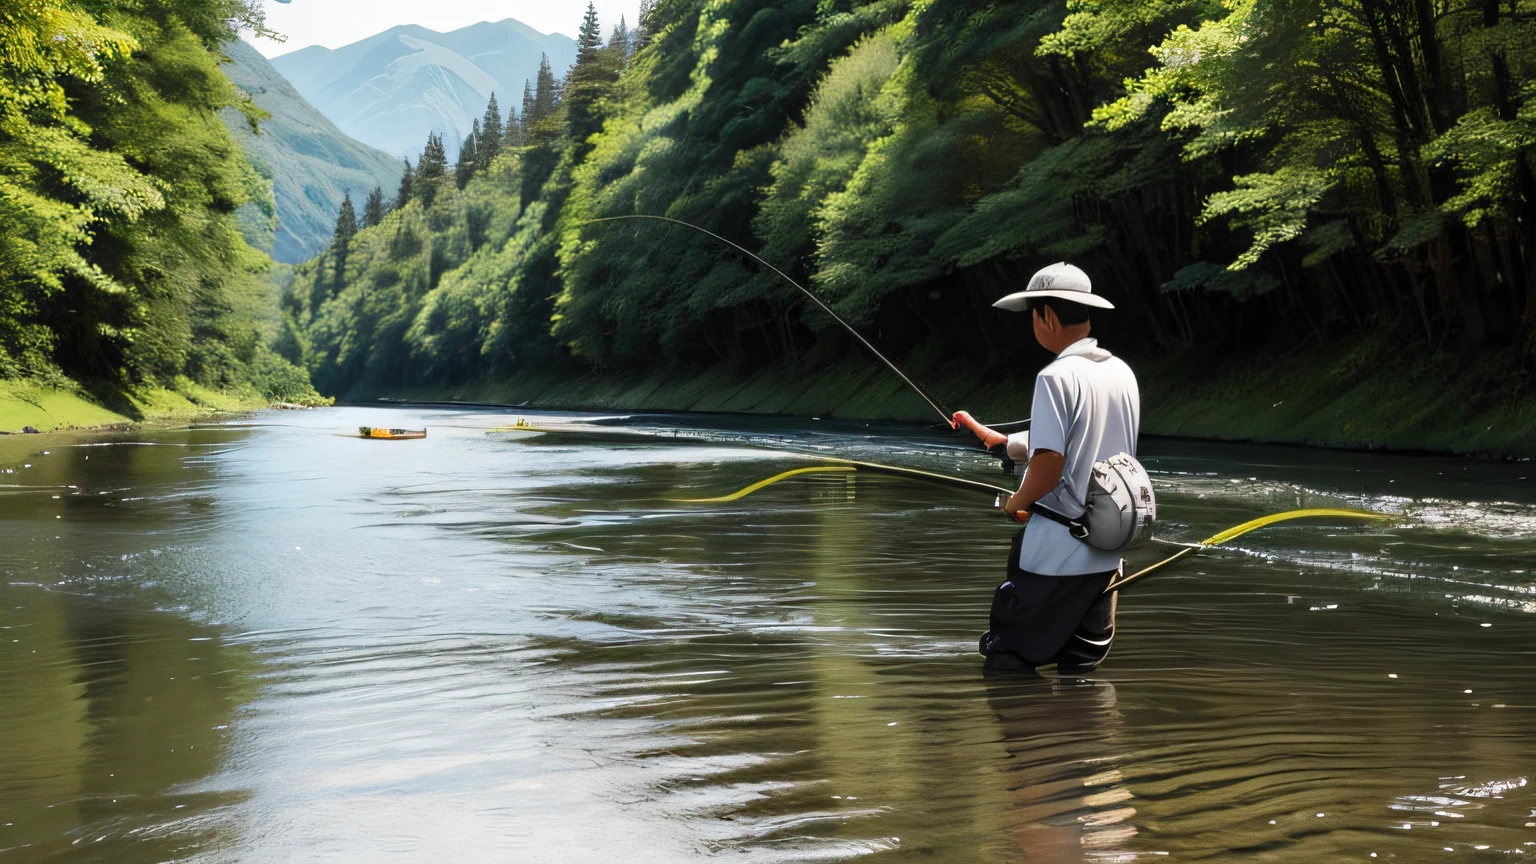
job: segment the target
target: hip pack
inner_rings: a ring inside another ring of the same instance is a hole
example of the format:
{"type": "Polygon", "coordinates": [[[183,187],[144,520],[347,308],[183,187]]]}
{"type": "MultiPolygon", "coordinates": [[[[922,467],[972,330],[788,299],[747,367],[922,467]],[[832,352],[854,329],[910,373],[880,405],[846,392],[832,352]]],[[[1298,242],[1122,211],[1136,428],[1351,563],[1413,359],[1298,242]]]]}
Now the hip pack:
{"type": "Polygon", "coordinates": [[[1095,464],[1091,475],[1084,516],[1074,519],[1037,504],[1030,508],[1032,513],[1065,525],[1073,536],[1102,551],[1115,552],[1124,550],[1150,528],[1156,519],[1155,496],[1150,478],[1142,464],[1129,454],[1121,453],[1095,464]]]}

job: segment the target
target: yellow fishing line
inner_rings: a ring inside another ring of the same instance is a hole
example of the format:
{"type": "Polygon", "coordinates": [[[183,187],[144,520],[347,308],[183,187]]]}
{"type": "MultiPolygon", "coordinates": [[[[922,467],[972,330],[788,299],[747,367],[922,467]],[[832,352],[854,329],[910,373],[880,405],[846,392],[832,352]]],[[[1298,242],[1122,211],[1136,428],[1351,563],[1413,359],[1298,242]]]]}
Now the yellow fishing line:
{"type": "Polygon", "coordinates": [[[1278,513],[1252,520],[1221,532],[1207,539],[1197,546],[1191,546],[1138,572],[1110,584],[1105,590],[1105,594],[1120,590],[1129,584],[1182,559],[1192,554],[1200,548],[1217,546],[1255,530],[1277,523],[1306,518],[1336,518],[1382,520],[1393,518],[1384,514],[1360,510],[1329,508],[1313,508],[1278,513]]]}
{"type": "Polygon", "coordinates": [[[690,499],[667,499],[679,503],[726,503],[738,500],[768,486],[799,475],[818,473],[853,473],[858,469],[848,466],[816,466],[793,469],[750,485],[730,494],[718,497],[690,499]]]}
{"type": "Polygon", "coordinates": [[[1223,531],[1203,541],[1201,545],[1208,546],[1219,545],[1257,529],[1281,522],[1304,518],[1355,518],[1379,520],[1390,519],[1387,515],[1373,512],[1347,509],[1325,508],[1314,508],[1279,513],[1259,518],[1223,531]]]}
{"type": "MultiPolygon", "coordinates": [[[[687,499],[666,499],[673,502],[697,504],[734,502],[772,485],[800,475],[827,473],[853,473],[861,470],[935,482],[1004,495],[1011,494],[1011,490],[976,481],[909,468],[821,457],[827,461],[839,464],[795,468],[757,482],[725,496],[687,499]]],[[[1186,557],[1199,549],[1218,546],[1256,530],[1287,521],[1311,518],[1386,520],[1393,517],[1376,512],[1336,508],[1309,508],[1267,515],[1227,529],[1110,585],[1105,593],[1118,590],[1125,586],[1186,557]]],[[[490,431],[567,431],[563,430],[545,430],[520,417],[516,425],[490,431]]]]}

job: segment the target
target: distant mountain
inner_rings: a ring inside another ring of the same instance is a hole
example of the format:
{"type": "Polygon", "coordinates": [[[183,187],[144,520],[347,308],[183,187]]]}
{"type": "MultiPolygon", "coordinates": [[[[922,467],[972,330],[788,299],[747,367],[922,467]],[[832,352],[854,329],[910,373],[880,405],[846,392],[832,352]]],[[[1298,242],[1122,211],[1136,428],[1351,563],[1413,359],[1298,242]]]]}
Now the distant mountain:
{"type": "Polygon", "coordinates": [[[258,171],[272,181],[277,213],[276,230],[263,241],[261,220],[242,213],[247,238],[268,250],[276,260],[292,264],[307,260],[326,246],[334,232],[336,214],[347,191],[351,193],[359,210],[370,190],[380,185],[390,197],[396,192],[403,166],[403,161],[348,137],[301,96],[256,49],[241,40],[224,46],[231,62],[223,67],[226,75],[272,117],[260,124],[260,134],[253,134],[243,116],[227,108],[223,119],[258,171]]]}
{"type": "Polygon", "coordinates": [[[336,50],[313,46],[274,58],[271,63],[314,105],[350,136],[397,156],[417,157],[430,131],[441,133],[451,159],[483,110],[492,92],[496,93],[504,115],[520,107],[524,83],[535,78],[541,55],[547,53],[558,77],[575,61],[576,45],[570,38],[557,34],[542,34],[514,19],[497,22],[483,22],[444,34],[414,25],[402,25],[336,50]]]}

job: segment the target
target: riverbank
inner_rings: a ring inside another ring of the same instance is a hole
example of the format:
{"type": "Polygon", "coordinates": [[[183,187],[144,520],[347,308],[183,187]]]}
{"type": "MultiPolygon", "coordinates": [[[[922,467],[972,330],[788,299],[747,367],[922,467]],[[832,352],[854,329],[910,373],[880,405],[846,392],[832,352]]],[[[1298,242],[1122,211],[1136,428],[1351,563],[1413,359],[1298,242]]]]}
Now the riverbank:
{"type": "MultiPolygon", "coordinates": [[[[1443,352],[1407,351],[1387,336],[1321,348],[1304,348],[1289,355],[1262,353],[1238,360],[1189,353],[1132,359],[1142,386],[1144,434],[1230,441],[1296,444],[1329,448],[1429,452],[1499,459],[1536,457],[1536,394],[1523,380],[1514,354],[1467,359],[1443,352]]],[[[848,419],[939,421],[940,415],[879,362],[855,355],[832,363],[781,364],[746,373],[721,367],[704,370],[670,369],[646,373],[534,374],[457,388],[405,389],[367,394],[367,398],[479,402],[584,410],[674,410],[781,414],[848,419]]],[[[947,411],[963,408],[990,421],[1019,420],[1029,415],[1034,374],[980,373],[919,355],[909,359],[908,371],[947,411]]]]}
{"type": "Polygon", "coordinates": [[[178,381],[174,388],[142,386],[125,390],[94,392],[68,382],[53,385],[22,380],[0,381],[0,433],[17,434],[29,427],[42,433],[104,427],[145,422],[188,420],[214,413],[257,410],[268,406],[270,401],[253,392],[243,393],[214,390],[186,380],[178,381]]]}

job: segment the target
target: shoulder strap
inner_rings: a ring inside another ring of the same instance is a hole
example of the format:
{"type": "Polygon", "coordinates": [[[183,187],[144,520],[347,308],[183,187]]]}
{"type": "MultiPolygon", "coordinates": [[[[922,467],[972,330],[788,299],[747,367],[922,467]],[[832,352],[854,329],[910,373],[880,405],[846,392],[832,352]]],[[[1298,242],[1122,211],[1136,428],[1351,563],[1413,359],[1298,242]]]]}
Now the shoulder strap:
{"type": "Polygon", "coordinates": [[[1085,522],[1075,520],[1041,505],[1037,502],[1029,508],[1031,513],[1067,527],[1071,536],[1079,540],[1086,540],[1089,535],[1089,529],[1085,522]]]}

